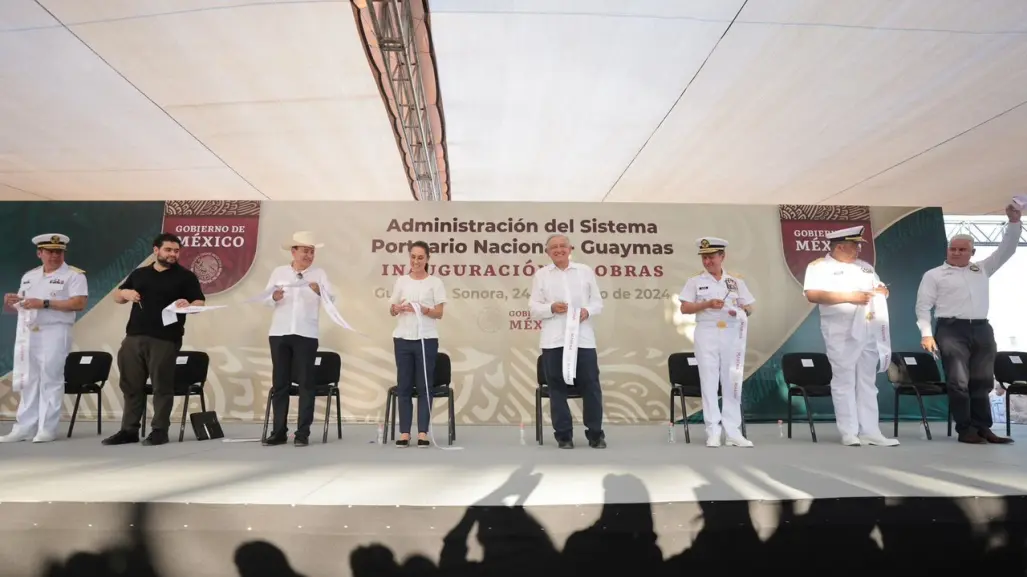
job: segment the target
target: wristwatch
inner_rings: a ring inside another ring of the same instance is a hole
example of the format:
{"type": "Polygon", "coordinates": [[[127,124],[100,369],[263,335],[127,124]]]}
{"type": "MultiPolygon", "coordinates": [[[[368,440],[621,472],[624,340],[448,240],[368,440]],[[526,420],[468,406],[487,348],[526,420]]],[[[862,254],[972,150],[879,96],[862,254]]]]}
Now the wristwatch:
{"type": "Polygon", "coordinates": [[[50,307],[50,301],[48,298],[47,300],[43,300],[43,308],[45,309],[49,309],[50,307]]]}

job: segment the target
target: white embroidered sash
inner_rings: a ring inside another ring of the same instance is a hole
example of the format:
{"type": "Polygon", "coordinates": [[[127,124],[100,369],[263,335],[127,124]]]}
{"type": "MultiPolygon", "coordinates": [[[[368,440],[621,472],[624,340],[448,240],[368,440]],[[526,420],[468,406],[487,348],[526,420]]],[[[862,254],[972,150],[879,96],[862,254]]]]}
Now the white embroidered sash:
{"type": "Polygon", "coordinates": [[[19,305],[15,305],[18,311],[18,316],[15,340],[12,382],[12,389],[16,392],[21,392],[31,376],[32,366],[30,360],[30,342],[32,329],[37,316],[37,311],[24,309],[19,305]]]}

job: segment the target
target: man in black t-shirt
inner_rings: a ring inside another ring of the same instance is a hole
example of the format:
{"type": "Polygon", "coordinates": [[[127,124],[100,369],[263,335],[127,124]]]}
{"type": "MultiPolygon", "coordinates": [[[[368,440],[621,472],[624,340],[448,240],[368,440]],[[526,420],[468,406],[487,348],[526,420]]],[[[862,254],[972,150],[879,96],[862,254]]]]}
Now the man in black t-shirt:
{"type": "Polygon", "coordinates": [[[106,445],[116,445],[139,442],[139,428],[145,409],[146,398],[144,387],[148,376],[152,381],[154,413],[151,432],[144,441],[143,445],[160,445],[168,442],[168,431],[173,401],[175,361],[182,344],[186,315],[176,315],[177,321],[165,326],[162,317],[162,311],[173,303],[179,308],[204,305],[205,299],[198,279],[194,273],[177,264],[182,241],[174,235],[165,232],[155,239],[153,245],[154,263],[134,270],[114,293],[114,300],[119,304],[130,303],[131,308],[125,336],[118,353],[117,360],[120,377],[120,387],[124,396],[124,406],[121,430],[102,442],[106,445]]]}

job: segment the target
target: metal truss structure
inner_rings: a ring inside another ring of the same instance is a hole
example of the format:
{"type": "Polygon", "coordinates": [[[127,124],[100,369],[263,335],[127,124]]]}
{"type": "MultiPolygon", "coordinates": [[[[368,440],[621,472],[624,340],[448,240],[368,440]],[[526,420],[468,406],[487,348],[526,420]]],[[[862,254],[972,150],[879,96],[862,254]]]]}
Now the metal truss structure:
{"type": "MultiPolygon", "coordinates": [[[[975,219],[945,218],[946,237],[950,239],[957,234],[968,234],[973,237],[975,246],[982,247],[996,247],[1003,237],[1007,221],[1005,219],[981,217],[975,219]]],[[[1027,246],[1027,229],[1021,224],[1020,236],[1018,246],[1027,246]]]]}
{"type": "Polygon", "coordinates": [[[447,184],[440,170],[438,152],[441,148],[431,117],[433,105],[426,96],[426,82],[434,80],[433,71],[423,69],[431,62],[423,62],[426,56],[419,56],[419,34],[425,35],[423,20],[415,22],[411,0],[362,0],[356,4],[366,10],[374,37],[374,47],[379,51],[380,81],[385,84],[393,113],[396,132],[405,156],[415,194],[419,200],[435,201],[446,200],[447,184]]]}

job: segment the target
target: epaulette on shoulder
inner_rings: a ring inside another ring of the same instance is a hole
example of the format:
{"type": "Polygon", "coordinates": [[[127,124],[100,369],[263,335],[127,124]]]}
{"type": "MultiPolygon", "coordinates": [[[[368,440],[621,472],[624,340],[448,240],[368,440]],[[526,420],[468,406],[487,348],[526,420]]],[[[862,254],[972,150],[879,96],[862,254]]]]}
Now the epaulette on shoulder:
{"type": "Polygon", "coordinates": [[[85,274],[86,271],[77,267],[69,265],[69,269],[80,274],[85,274]]]}
{"type": "Polygon", "coordinates": [[[728,275],[734,278],[740,279],[744,279],[743,275],[730,271],[726,271],[728,275]]]}
{"type": "Polygon", "coordinates": [[[697,271],[688,277],[689,278],[694,278],[699,276],[705,273],[705,269],[700,269],[702,270],[697,271]]]}
{"type": "Polygon", "coordinates": [[[809,264],[811,265],[818,264],[826,260],[824,257],[821,257],[814,260],[809,264]]]}

